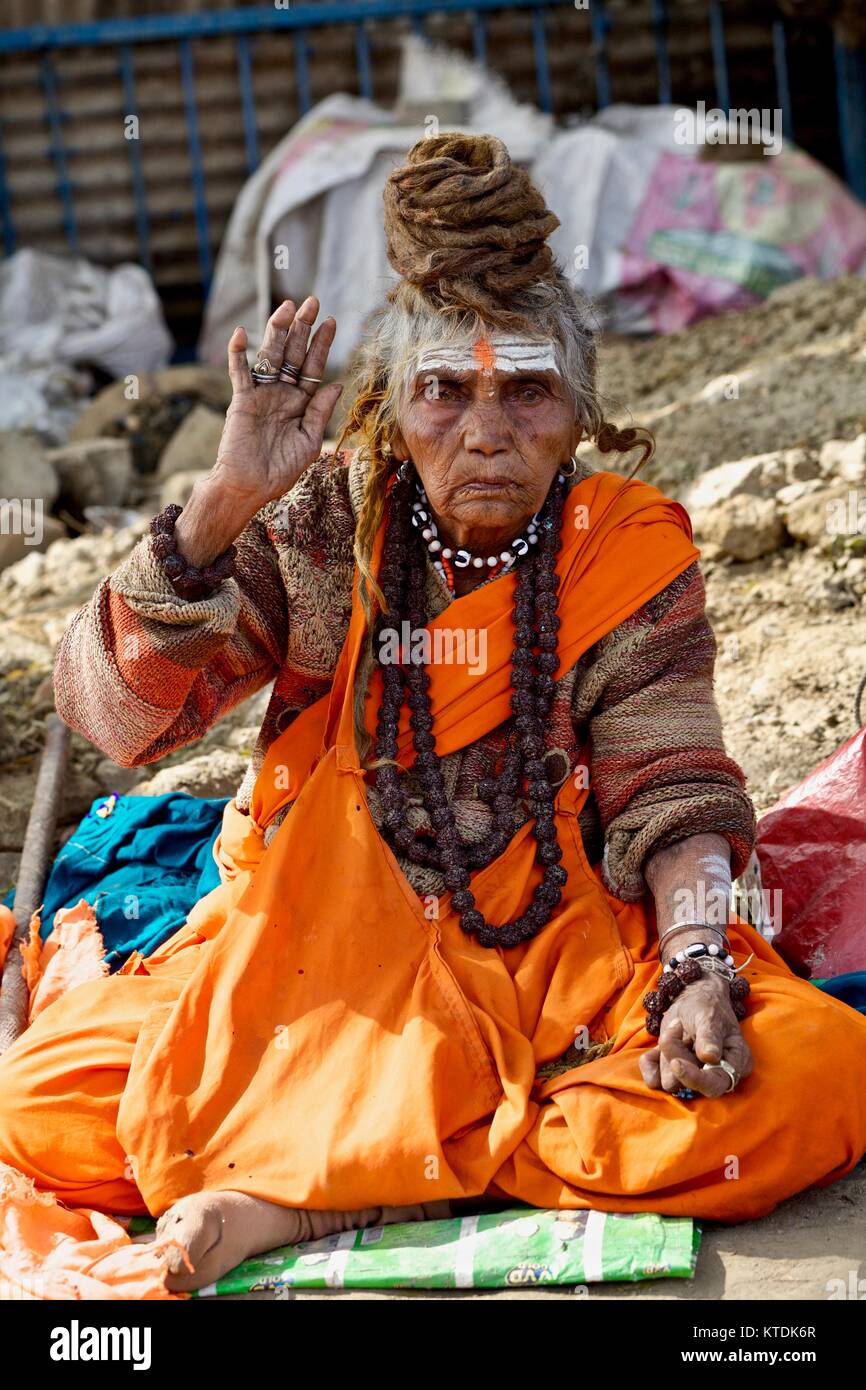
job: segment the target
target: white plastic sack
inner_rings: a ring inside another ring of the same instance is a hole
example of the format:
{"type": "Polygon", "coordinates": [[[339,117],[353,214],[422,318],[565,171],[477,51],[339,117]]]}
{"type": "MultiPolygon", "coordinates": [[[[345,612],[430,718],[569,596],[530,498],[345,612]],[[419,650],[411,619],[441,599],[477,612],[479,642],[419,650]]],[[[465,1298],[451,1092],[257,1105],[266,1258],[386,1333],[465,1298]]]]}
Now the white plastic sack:
{"type": "Polygon", "coordinates": [[[0,265],[0,429],[34,428],[50,440],[62,442],[84,405],[94,380],[85,367],[97,367],[117,378],[158,370],[168,364],[174,344],[165,324],[159,297],[145,269],[129,263],[108,271],[81,258],[60,256],[24,249],[0,265]]]}
{"type": "Polygon", "coordinates": [[[133,263],[106,270],[82,258],[61,256],[26,249],[18,252],[0,266],[0,352],[47,362],[55,360],[98,367],[115,378],[154,371],[166,366],[173,350],[173,342],[164,321],[159,298],[147,271],[133,263]]]}

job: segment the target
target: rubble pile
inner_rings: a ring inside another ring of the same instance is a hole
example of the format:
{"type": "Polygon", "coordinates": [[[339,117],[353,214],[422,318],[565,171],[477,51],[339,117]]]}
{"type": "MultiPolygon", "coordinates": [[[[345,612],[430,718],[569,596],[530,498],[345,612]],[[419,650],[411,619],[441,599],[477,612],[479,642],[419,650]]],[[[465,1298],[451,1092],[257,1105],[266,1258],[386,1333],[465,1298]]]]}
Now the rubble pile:
{"type": "MultiPolygon", "coordinates": [[[[826,282],[806,279],[784,287],[755,309],[703,321],[689,330],[649,341],[609,341],[601,349],[601,371],[608,418],[649,425],[657,439],[657,456],[642,476],[688,505],[701,551],[710,613],[719,642],[716,685],[729,750],[744,768],[760,813],[854,732],[854,694],[866,668],[866,279],[852,276],[826,282]]],[[[0,892],[13,880],[29,809],[44,716],[52,707],[50,672],[54,651],[69,617],[144,533],[150,515],[171,501],[185,502],[195,477],[213,465],[230,390],[226,374],[213,367],[182,365],[139,378],[134,399],[123,381],[105,388],[80,415],[66,444],[49,450],[33,435],[0,433],[0,497],[42,498],[44,535],[41,546],[27,544],[21,535],[0,534],[0,892]]],[[[199,795],[231,795],[241,778],[268,698],[264,690],[234,711],[195,745],[146,768],[120,769],[75,735],[61,821],[70,828],[100,791],[189,791],[199,795]]]]}

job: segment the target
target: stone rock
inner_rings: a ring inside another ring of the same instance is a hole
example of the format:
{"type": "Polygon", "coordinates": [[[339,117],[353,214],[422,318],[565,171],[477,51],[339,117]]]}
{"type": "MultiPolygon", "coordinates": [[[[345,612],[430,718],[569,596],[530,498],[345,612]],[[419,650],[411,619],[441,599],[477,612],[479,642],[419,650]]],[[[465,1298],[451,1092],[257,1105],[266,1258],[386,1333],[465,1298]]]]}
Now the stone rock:
{"type": "Polygon", "coordinates": [[[866,559],[861,556],[852,556],[845,561],[842,567],[842,573],[848,583],[859,591],[866,589],[866,559]]]}
{"type": "Polygon", "coordinates": [[[722,374],[711,379],[699,392],[699,399],[715,404],[726,400],[739,399],[740,388],[748,383],[754,374],[751,370],[734,374],[722,374]]]}
{"type": "Polygon", "coordinates": [[[795,481],[778,490],[775,495],[777,504],[782,507],[787,506],[803,497],[826,488],[826,481],[820,478],[811,478],[805,480],[795,481]]]}
{"type": "Polygon", "coordinates": [[[748,694],[753,705],[758,708],[765,707],[773,702],[777,695],[776,682],[771,674],[762,674],[755,678],[751,683],[748,689],[748,694]]]}
{"type": "Polygon", "coordinates": [[[52,649],[56,650],[74,614],[74,610],[64,616],[52,616],[44,619],[42,626],[45,636],[52,649]]]}
{"type": "Polygon", "coordinates": [[[29,567],[24,573],[31,577],[38,567],[37,561],[42,559],[40,552],[44,551],[57,540],[67,536],[66,527],[58,518],[48,515],[43,515],[39,528],[29,538],[21,534],[2,534],[2,517],[0,517],[0,569],[6,578],[11,568],[25,565],[29,567]]]}
{"type": "Polygon", "coordinates": [[[109,792],[128,793],[135,785],[146,777],[146,770],[140,767],[122,767],[109,758],[104,758],[98,762],[94,770],[94,774],[100,789],[109,792]]]}
{"type": "Polygon", "coordinates": [[[0,574],[0,615],[7,601],[49,596],[57,601],[53,613],[46,612],[43,621],[53,627],[64,622],[65,615],[90,598],[99,581],[112,572],[129,553],[141,535],[147,533],[148,521],[143,519],[124,529],[97,535],[87,534],[71,539],[67,537],[65,530],[55,518],[46,518],[60,528],[60,538],[52,537],[52,542],[44,554],[29,555],[0,574]]]}
{"type": "Polygon", "coordinates": [[[22,594],[33,594],[40,588],[45,569],[45,554],[31,547],[26,555],[9,565],[3,572],[2,585],[4,592],[14,592],[22,594]]]}
{"type": "Polygon", "coordinates": [[[40,640],[37,633],[26,634],[19,627],[3,624],[0,628],[0,674],[5,679],[9,678],[11,672],[30,666],[48,671],[52,668],[53,656],[52,648],[45,642],[40,640]]]}
{"type": "Polygon", "coordinates": [[[158,509],[161,510],[173,503],[182,506],[186,505],[195,484],[198,480],[206,477],[209,470],[197,469],[179,471],[171,475],[162,485],[160,491],[158,509]]]}
{"type": "Polygon", "coordinates": [[[131,795],[160,795],[164,793],[182,791],[201,798],[232,796],[238,789],[247,767],[248,760],[239,754],[216,748],[211,752],[198,755],[186,761],[163,768],[145,781],[137,784],[131,791],[131,795]]]}
{"type": "Polygon", "coordinates": [[[79,417],[69,435],[70,442],[101,436],[116,435],[136,406],[157,396],[187,396],[222,412],[226,411],[232,395],[230,382],[225,368],[202,364],[184,364],[152,373],[141,373],[134,383],[124,379],[110,383],[95,396],[79,417]]]}
{"type": "Polygon", "coordinates": [[[784,529],[781,516],[773,500],[745,494],[738,494],[718,501],[716,505],[691,513],[696,539],[708,542],[712,548],[711,555],[725,555],[740,561],[753,560],[779,549],[784,539],[784,529]]]}
{"type": "Polygon", "coordinates": [[[820,468],[817,456],[813,451],[803,448],[793,448],[779,452],[788,484],[803,481],[814,480],[820,478],[820,468]]]}
{"type": "MultiPolygon", "coordinates": [[[[56,472],[47,459],[46,452],[33,436],[14,430],[0,431],[0,506],[5,502],[39,502],[43,513],[50,512],[61,486],[56,472]]],[[[0,533],[7,536],[12,523],[4,508],[4,516],[0,518],[0,533]]]]}
{"type": "Polygon", "coordinates": [[[823,581],[822,594],[829,607],[836,611],[857,605],[857,595],[853,587],[848,585],[843,577],[837,576],[823,581]]]}
{"type": "Polygon", "coordinates": [[[224,414],[232,398],[232,389],[226,368],[202,363],[192,363],[172,366],[154,373],[154,388],[160,393],[166,395],[188,395],[224,414]]]}
{"type": "Polygon", "coordinates": [[[186,417],[171,438],[161,454],[157,472],[160,479],[166,478],[176,473],[198,470],[208,471],[214,466],[224,425],[224,415],[204,405],[197,405],[186,417]]]}
{"type": "Polygon", "coordinates": [[[90,402],[78,418],[69,435],[69,442],[73,443],[98,437],[116,435],[128,415],[138,401],[145,399],[155,392],[155,384],[153,374],[141,373],[133,384],[126,379],[117,380],[104,387],[90,402]]]}
{"type": "Polygon", "coordinates": [[[826,475],[849,482],[858,483],[866,481],[866,433],[862,433],[852,440],[833,439],[826,442],[821,449],[820,458],[821,471],[826,475]]]}
{"type": "MultiPolygon", "coordinates": [[[[4,775],[0,789],[0,851],[17,851],[22,847],[33,800],[37,774],[35,764],[31,769],[15,771],[4,775]]],[[[94,794],[93,782],[80,769],[70,768],[64,779],[58,818],[59,823],[79,820],[91,804],[94,794]]]]}
{"type": "Polygon", "coordinates": [[[787,484],[817,477],[820,470],[813,454],[805,448],[789,448],[725,463],[702,473],[686,491],[684,501],[688,509],[701,510],[733,496],[742,494],[766,497],[787,484]]]}
{"type": "Polygon", "coordinates": [[[4,897],[10,888],[14,886],[17,881],[20,859],[20,853],[12,851],[1,851],[0,856],[0,900],[4,897]]]}
{"type": "Polygon", "coordinates": [[[109,571],[118,560],[125,557],[138,538],[148,530],[148,521],[143,518],[133,525],[124,529],[96,534],[87,534],[52,545],[46,555],[46,571],[56,577],[68,573],[72,566],[86,565],[96,581],[109,571]]]}
{"type": "MultiPolygon", "coordinates": [[[[763,495],[766,490],[762,481],[764,456],[756,456],[726,463],[711,469],[700,475],[685,493],[684,502],[688,510],[698,512],[714,506],[718,503],[740,494],[763,495]]],[[[776,485],[782,485],[785,480],[781,470],[776,485]]]]}
{"type": "Polygon", "coordinates": [[[48,457],[58,473],[62,494],[81,512],[88,506],[100,505],[119,507],[126,501],[133,475],[132,453],[129,442],[125,439],[93,438],[81,440],[50,452],[48,457]]]}
{"type": "Polygon", "coordinates": [[[45,573],[53,575],[62,575],[78,562],[80,551],[85,550],[90,552],[91,548],[87,543],[87,537],[83,538],[85,543],[82,547],[82,538],[77,537],[73,538],[67,537],[52,545],[46,555],[44,565],[45,573]]]}
{"type": "MultiPolygon", "coordinates": [[[[90,534],[97,535],[116,534],[130,527],[138,526],[142,523],[149,523],[153,509],[138,506],[130,507],[95,504],[84,507],[84,517],[90,528],[90,534]]],[[[136,493],[140,490],[136,482],[134,489],[136,493]]]]}
{"type": "Polygon", "coordinates": [[[815,491],[783,507],[782,512],[785,527],[793,538],[811,546],[832,542],[833,538],[840,535],[866,535],[866,493],[858,493],[849,484],[839,482],[815,491]]]}

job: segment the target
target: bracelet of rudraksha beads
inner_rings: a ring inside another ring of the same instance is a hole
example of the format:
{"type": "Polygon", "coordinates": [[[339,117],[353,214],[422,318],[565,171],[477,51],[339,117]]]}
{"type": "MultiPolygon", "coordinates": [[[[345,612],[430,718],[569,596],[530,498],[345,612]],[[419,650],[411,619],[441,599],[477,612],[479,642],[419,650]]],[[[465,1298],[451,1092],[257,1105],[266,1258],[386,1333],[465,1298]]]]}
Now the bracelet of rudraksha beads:
{"type": "MultiPolygon", "coordinates": [[[[663,1014],[688,985],[697,982],[707,973],[700,962],[704,957],[713,973],[720,972],[718,958],[710,953],[709,948],[699,942],[683,951],[684,960],[674,957],[660,976],[656,989],[647,993],[643,998],[642,1002],[647,1011],[646,1027],[651,1036],[659,1036],[663,1014]]],[[[747,1011],[745,1001],[750,991],[749,981],[731,971],[732,979],[727,976],[732,1008],[738,1020],[744,1018],[747,1011]]]]}
{"type": "Polygon", "coordinates": [[[165,509],[151,520],[150,526],[152,551],[161,564],[166,575],[178,595],[186,600],[197,600],[209,595],[219,583],[233,574],[237,548],[232,544],[206,567],[199,568],[191,564],[178,552],[175,531],[176,522],[182,511],[182,507],[176,504],[170,504],[165,509]]]}

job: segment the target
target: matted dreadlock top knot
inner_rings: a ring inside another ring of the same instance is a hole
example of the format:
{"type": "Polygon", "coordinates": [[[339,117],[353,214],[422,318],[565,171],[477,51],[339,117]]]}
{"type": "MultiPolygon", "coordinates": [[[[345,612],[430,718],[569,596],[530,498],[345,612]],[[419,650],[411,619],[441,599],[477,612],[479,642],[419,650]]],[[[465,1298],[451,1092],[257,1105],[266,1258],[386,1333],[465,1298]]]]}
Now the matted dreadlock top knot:
{"type": "Polygon", "coordinates": [[[406,163],[390,175],[384,193],[387,254],[392,267],[438,309],[452,314],[473,311],[492,326],[517,327],[525,324],[519,293],[541,280],[557,278],[556,263],[546,239],[560,223],[524,170],[514,167],[504,143],[495,136],[455,133],[420,139],[409,152],[406,163]]]}

